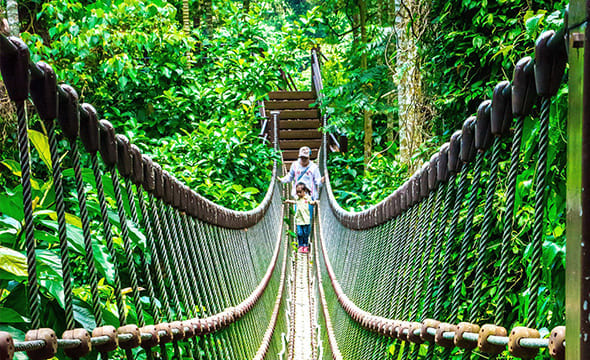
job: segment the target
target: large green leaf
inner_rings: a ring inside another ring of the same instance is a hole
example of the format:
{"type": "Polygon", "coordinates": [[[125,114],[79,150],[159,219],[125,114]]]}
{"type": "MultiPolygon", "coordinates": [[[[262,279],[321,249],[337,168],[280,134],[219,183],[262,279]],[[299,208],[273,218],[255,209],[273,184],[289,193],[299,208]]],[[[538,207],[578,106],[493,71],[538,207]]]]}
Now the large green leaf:
{"type": "Polygon", "coordinates": [[[73,301],[74,315],[76,322],[80,323],[85,330],[92,331],[96,326],[96,322],[93,314],[92,307],[88,304],[80,299],[74,297],[73,301]]]}
{"type": "Polygon", "coordinates": [[[44,134],[35,130],[28,129],[28,132],[30,141],[33,145],[37,151],[41,160],[45,163],[48,169],[52,169],[52,164],[51,160],[50,149],[48,141],[48,137],[44,134]]]}
{"type": "Polygon", "coordinates": [[[61,261],[58,255],[49,250],[36,250],[36,255],[38,260],[39,282],[41,289],[46,291],[48,296],[55,298],[63,309],[64,305],[63,278],[62,274],[61,261]]]}
{"type": "Polygon", "coordinates": [[[21,315],[17,312],[14,310],[10,308],[0,307],[0,318],[3,323],[25,323],[29,321],[29,319],[21,315]]]}
{"type": "Polygon", "coordinates": [[[6,190],[6,193],[0,193],[0,212],[20,222],[24,219],[23,206],[22,187],[23,186],[19,185],[11,191],[6,190]]]}
{"type": "MultiPolygon", "coordinates": [[[[0,247],[0,269],[8,273],[12,274],[12,277],[9,279],[20,280],[26,279],[27,275],[27,265],[26,256],[23,254],[14,250],[1,246],[0,247]]],[[[0,273],[0,277],[7,276],[0,273]]]]}
{"type": "Polygon", "coordinates": [[[22,173],[20,165],[17,161],[11,159],[7,159],[0,162],[0,163],[7,167],[13,174],[21,178],[22,174],[22,173]]]}
{"type": "Polygon", "coordinates": [[[93,245],[94,256],[97,269],[100,274],[104,275],[108,283],[113,284],[115,276],[114,270],[114,266],[111,258],[105,245],[94,242],[93,245]]]}
{"type": "MultiPolygon", "coordinates": [[[[75,226],[79,228],[82,228],[82,224],[81,219],[77,216],[66,212],[65,215],[65,219],[67,224],[70,224],[75,226]]],[[[50,211],[48,214],[51,219],[53,220],[57,220],[57,213],[54,211],[50,211]]]]}

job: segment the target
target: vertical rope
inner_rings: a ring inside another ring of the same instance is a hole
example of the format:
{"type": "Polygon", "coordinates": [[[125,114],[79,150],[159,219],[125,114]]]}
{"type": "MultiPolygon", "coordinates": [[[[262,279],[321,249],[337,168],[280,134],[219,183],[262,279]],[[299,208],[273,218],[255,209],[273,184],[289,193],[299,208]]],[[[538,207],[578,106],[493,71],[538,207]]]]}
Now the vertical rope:
{"type": "Polygon", "coordinates": [[[449,185],[449,183],[443,183],[438,186],[442,187],[445,194],[445,199],[443,209],[438,215],[439,219],[437,223],[436,233],[437,237],[434,249],[431,258],[431,264],[428,271],[428,283],[424,300],[424,316],[430,316],[434,294],[435,282],[438,279],[435,279],[438,268],[438,262],[442,252],[443,244],[442,238],[444,237],[444,230],[446,227],[447,218],[452,202],[452,189],[449,185]]]}
{"type": "MultiPolygon", "coordinates": [[[[170,218],[176,238],[175,237],[176,245],[181,245],[181,251],[176,254],[184,264],[183,268],[189,269],[184,271],[190,275],[190,279],[186,276],[185,281],[190,281],[194,284],[188,288],[192,290],[190,294],[189,301],[193,301],[188,305],[190,310],[188,311],[190,318],[196,317],[197,306],[195,300],[199,298],[198,292],[196,289],[197,284],[193,273],[190,260],[187,257],[188,253],[184,245],[184,233],[177,223],[178,212],[174,208],[170,207],[170,218]]],[[[200,352],[195,347],[194,341],[189,341],[189,345],[191,348],[192,352],[188,352],[190,358],[194,358],[194,354],[200,352]]]]}
{"type": "Polygon", "coordinates": [[[403,315],[407,308],[406,304],[408,300],[408,292],[410,287],[410,283],[408,278],[410,275],[411,267],[417,256],[415,254],[417,245],[414,240],[415,233],[415,229],[417,225],[420,203],[413,205],[410,221],[408,225],[408,232],[406,239],[408,246],[406,249],[403,263],[404,265],[404,270],[402,276],[404,286],[400,295],[400,309],[398,318],[404,318],[403,315]]]}
{"type": "MultiPolygon", "coordinates": [[[[405,262],[406,256],[409,252],[401,243],[397,250],[398,254],[396,257],[396,261],[395,268],[391,270],[394,271],[399,275],[396,278],[396,282],[391,307],[390,318],[399,319],[400,315],[399,306],[400,298],[399,294],[401,283],[402,283],[401,268],[405,262]]],[[[407,233],[409,225],[408,223],[412,215],[410,211],[414,209],[410,209],[403,214],[402,223],[401,223],[399,240],[397,241],[407,244],[407,233]]],[[[394,340],[394,349],[393,358],[398,359],[400,348],[398,341],[394,340]]]]}
{"type": "Polygon", "coordinates": [[[23,202],[25,242],[27,261],[28,280],[27,291],[27,296],[31,319],[31,328],[36,329],[40,327],[40,304],[39,287],[37,277],[36,260],[33,218],[32,200],[31,175],[29,145],[26,108],[24,102],[16,102],[18,123],[18,137],[21,173],[21,183],[23,190],[23,202]]]}
{"type": "MultiPolygon", "coordinates": [[[[182,223],[188,235],[187,241],[187,245],[189,253],[189,257],[195,261],[195,272],[198,277],[198,283],[203,285],[204,291],[204,302],[197,310],[197,315],[200,317],[205,317],[207,313],[210,313],[212,306],[212,300],[213,296],[211,292],[212,288],[207,275],[208,271],[203,267],[201,262],[202,254],[197,254],[195,247],[195,243],[199,240],[195,234],[195,228],[189,224],[188,215],[185,215],[181,217],[183,221],[182,223]]],[[[205,347],[207,351],[207,358],[211,358],[211,341],[212,343],[211,334],[201,340],[205,343],[205,347]]]]}
{"type": "MultiPolygon", "coordinates": [[[[481,170],[483,163],[483,153],[478,152],[476,156],[474,168],[473,172],[473,176],[468,209],[465,218],[465,225],[463,235],[460,246],[456,276],[453,288],[453,292],[451,304],[451,309],[456,310],[451,312],[449,319],[449,323],[455,323],[458,317],[461,291],[461,288],[464,281],[467,264],[467,255],[471,246],[472,240],[472,230],[473,222],[477,206],[477,199],[480,182],[481,170]]],[[[467,176],[468,168],[469,164],[465,163],[462,166],[462,178],[467,176]]]]}
{"type": "Polygon", "coordinates": [[[497,182],[497,177],[500,149],[501,151],[501,137],[495,137],[492,146],[492,152],[486,197],[483,220],[477,255],[477,260],[475,268],[475,274],[472,306],[470,310],[468,321],[475,321],[479,315],[481,306],[481,301],[483,293],[483,285],[484,275],[489,255],[487,249],[490,234],[492,229],[493,218],[493,202],[495,194],[497,182]]]}
{"type": "MultiPolygon", "coordinates": [[[[438,223],[437,232],[437,238],[433,254],[431,259],[432,261],[429,272],[427,289],[426,290],[426,295],[424,299],[425,305],[423,316],[429,316],[432,306],[432,302],[434,294],[434,284],[439,265],[438,263],[443,251],[443,243],[444,233],[446,226],[448,214],[452,205],[453,186],[449,183],[439,184],[440,187],[444,187],[446,195],[442,213],[440,214],[441,218],[438,223]]],[[[425,359],[430,360],[434,353],[435,348],[434,344],[430,343],[428,349],[425,359]]],[[[434,308],[434,313],[438,312],[438,309],[434,308]]]]}
{"type": "Polygon", "coordinates": [[[179,306],[179,310],[182,309],[181,305],[184,306],[185,313],[181,311],[180,314],[181,318],[186,313],[190,318],[192,314],[190,307],[194,308],[194,302],[189,302],[189,298],[190,292],[187,296],[187,288],[184,281],[186,278],[186,273],[178,270],[184,269],[178,265],[178,244],[173,237],[172,230],[164,204],[162,200],[156,200],[160,203],[158,207],[160,218],[162,222],[165,237],[163,238],[164,242],[163,245],[164,252],[170,251],[172,256],[167,258],[171,260],[172,267],[175,271],[175,277],[169,279],[175,279],[179,286],[180,290],[180,294],[182,302],[179,306]]]}
{"type": "Polygon", "coordinates": [[[527,327],[534,327],[536,323],[538,314],[538,296],[541,280],[541,262],[543,241],[544,217],[544,212],[546,200],[546,183],[547,154],[549,143],[549,138],[548,134],[551,98],[543,96],[541,105],[538,152],[535,191],[535,212],[533,232],[532,236],[531,273],[529,283],[530,290],[527,327]]]}
{"type": "Polygon", "coordinates": [[[100,307],[100,300],[98,290],[98,285],[93,248],[88,215],[86,204],[86,196],[82,177],[78,146],[76,141],[71,141],[70,143],[77,193],[78,201],[80,208],[80,215],[84,237],[85,251],[85,259],[88,269],[90,286],[92,299],[93,311],[97,326],[103,325],[102,313],[100,307]]]}
{"type": "MultiPolygon", "coordinates": [[[[447,201],[449,201],[449,211],[452,206],[453,199],[455,202],[452,218],[448,228],[447,238],[445,242],[444,235],[444,231],[438,235],[438,241],[442,243],[442,247],[440,256],[441,266],[441,270],[437,280],[439,284],[435,297],[435,304],[433,313],[433,317],[436,319],[440,318],[443,312],[443,299],[447,289],[447,285],[449,274],[450,261],[451,257],[448,251],[453,249],[452,245],[454,240],[456,229],[458,223],[463,194],[459,192],[464,191],[460,187],[455,195],[454,190],[456,182],[456,174],[451,174],[449,179],[447,193],[447,201]]],[[[447,205],[445,200],[445,210],[447,205]]]]}
{"type": "Polygon", "coordinates": [[[133,252],[130,241],[125,211],[123,203],[117,171],[114,165],[110,165],[108,171],[110,172],[112,181],[121,229],[123,241],[123,245],[126,256],[127,266],[129,270],[132,292],[134,298],[134,302],[136,310],[138,326],[142,328],[145,324],[141,302],[139,294],[135,263],[133,257],[133,252]]]}
{"type": "MultiPolygon", "coordinates": [[[[435,191],[431,191],[428,196],[427,205],[426,218],[420,231],[421,238],[419,239],[421,244],[419,260],[418,265],[420,270],[416,281],[415,281],[413,293],[413,301],[410,313],[410,319],[414,319],[414,316],[418,316],[421,292],[421,281],[426,277],[426,267],[424,263],[425,262],[426,254],[425,249],[430,249],[430,245],[426,245],[431,243],[427,240],[431,238],[429,231],[432,226],[433,213],[432,209],[436,195],[435,191]]],[[[438,205],[436,209],[440,208],[440,203],[438,205]]]]}
{"type": "Polygon", "coordinates": [[[51,160],[52,162],[53,182],[55,194],[55,205],[57,217],[58,229],[58,236],[60,244],[60,250],[63,279],[64,293],[64,306],[66,325],[67,330],[73,329],[75,325],[73,310],[72,282],[66,225],[65,214],[65,209],[61,166],[54,122],[49,122],[47,126],[51,160]]]}
{"type": "Polygon", "coordinates": [[[519,158],[523,128],[523,117],[519,116],[515,119],[515,123],[511,154],[510,168],[508,173],[506,195],[506,206],[504,216],[504,222],[501,252],[501,261],[498,273],[498,303],[496,307],[495,324],[503,324],[505,320],[505,311],[508,273],[509,252],[514,222],[514,213],[516,189],[516,183],[518,172],[519,162],[519,158]]]}
{"type": "MultiPolygon", "coordinates": [[[[159,314],[159,310],[155,303],[156,296],[154,290],[152,279],[150,274],[149,265],[143,251],[139,251],[140,262],[143,266],[143,270],[145,274],[146,287],[148,292],[149,298],[149,302],[150,310],[153,316],[155,323],[158,323],[160,318],[159,314]]],[[[127,197],[129,203],[130,211],[133,223],[137,225],[139,230],[139,224],[136,207],[135,198],[133,194],[133,185],[129,177],[124,179],[127,197]]],[[[150,350],[146,352],[151,353],[150,350]]],[[[143,219],[143,213],[142,215],[142,221],[143,219]]]]}
{"type": "MultiPolygon", "coordinates": [[[[149,207],[151,210],[151,223],[154,231],[155,228],[156,238],[156,245],[158,246],[158,250],[162,260],[161,264],[163,264],[166,278],[168,279],[170,284],[165,288],[170,291],[169,296],[173,300],[172,303],[178,319],[182,319],[182,309],[180,305],[180,301],[178,296],[178,292],[170,266],[171,262],[169,260],[165,247],[164,238],[162,232],[163,227],[159,220],[159,216],[153,193],[148,193],[149,207]]],[[[167,314],[168,320],[174,319],[171,314],[167,314]]]]}
{"type": "MultiPolygon", "coordinates": [[[[145,230],[147,242],[152,259],[152,266],[155,277],[156,291],[162,298],[162,306],[164,307],[165,317],[168,321],[172,321],[172,317],[169,303],[169,299],[166,291],[162,273],[162,266],[157,251],[146,206],[141,186],[136,186],[136,192],[142,217],[142,224],[145,230]]],[[[160,321],[160,312],[158,311],[154,313],[154,322],[156,323],[160,321]]]]}
{"type": "MultiPolygon", "coordinates": [[[[420,274],[413,282],[413,288],[410,292],[411,307],[408,315],[408,319],[413,320],[417,320],[420,302],[421,282],[426,270],[423,261],[426,252],[427,246],[426,246],[429,228],[432,220],[433,208],[434,200],[436,196],[435,192],[431,191],[428,196],[427,200],[423,200],[423,206],[425,209],[416,237],[418,244],[417,255],[415,259],[414,269],[420,274]]],[[[412,344],[407,347],[408,351],[404,350],[403,357],[405,359],[415,358],[420,348],[420,345],[412,344]],[[410,346],[413,349],[410,355],[410,346]]]]}
{"type": "Polygon", "coordinates": [[[127,322],[125,307],[121,290],[121,287],[119,271],[119,266],[116,260],[116,253],[113,242],[112,233],[112,228],[109,220],[106,201],[104,193],[102,178],[98,162],[98,158],[96,153],[90,154],[91,161],[91,165],[94,175],[102,220],[103,231],[106,245],[113,263],[114,275],[114,282],[113,284],[118,313],[120,325],[125,325],[127,322]]]}
{"type": "MultiPolygon", "coordinates": [[[[414,287],[408,276],[415,273],[416,268],[419,264],[420,256],[424,251],[423,246],[424,242],[420,241],[426,220],[429,210],[429,205],[427,201],[421,201],[420,214],[418,221],[415,225],[416,228],[413,234],[412,239],[413,245],[412,252],[410,256],[410,261],[411,263],[409,267],[410,271],[406,273],[404,281],[407,283],[406,290],[402,297],[405,304],[407,301],[408,310],[405,318],[413,320],[413,310],[414,304],[412,300],[414,300],[414,287]]],[[[411,347],[415,344],[405,343],[402,355],[403,360],[408,358],[411,347]]]]}

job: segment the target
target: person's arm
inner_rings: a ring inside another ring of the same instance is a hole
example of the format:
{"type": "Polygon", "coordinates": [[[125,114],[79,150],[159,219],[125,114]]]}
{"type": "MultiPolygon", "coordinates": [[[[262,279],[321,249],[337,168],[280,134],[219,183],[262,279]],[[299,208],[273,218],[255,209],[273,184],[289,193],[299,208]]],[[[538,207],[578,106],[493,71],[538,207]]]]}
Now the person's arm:
{"type": "Polygon", "coordinates": [[[296,202],[297,201],[288,199],[284,201],[284,203],[289,204],[296,204],[296,202]]]}
{"type": "Polygon", "coordinates": [[[318,191],[322,188],[323,184],[323,182],[320,171],[319,172],[319,167],[316,166],[313,173],[313,180],[316,187],[318,191]]]}
{"type": "Polygon", "coordinates": [[[293,181],[295,172],[294,171],[294,162],[291,166],[289,171],[287,175],[281,178],[280,177],[278,178],[281,183],[288,183],[293,181]]]}

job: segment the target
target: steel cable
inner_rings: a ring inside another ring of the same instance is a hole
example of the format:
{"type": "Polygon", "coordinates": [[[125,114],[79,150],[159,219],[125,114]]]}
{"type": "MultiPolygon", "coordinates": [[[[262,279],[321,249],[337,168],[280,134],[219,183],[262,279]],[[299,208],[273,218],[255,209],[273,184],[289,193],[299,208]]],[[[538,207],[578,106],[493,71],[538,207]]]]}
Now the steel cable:
{"type": "MultiPolygon", "coordinates": [[[[154,291],[154,287],[149,268],[149,265],[145,256],[144,251],[139,251],[139,258],[140,262],[143,266],[143,271],[145,275],[146,289],[147,287],[150,310],[154,319],[155,323],[159,323],[160,318],[158,309],[155,302],[156,296],[154,291]]],[[[133,186],[129,178],[124,178],[125,186],[125,190],[129,204],[131,217],[132,222],[140,229],[139,225],[140,225],[139,219],[137,213],[135,198],[133,194],[133,186]]],[[[143,233],[146,233],[145,229],[143,233]]],[[[148,249],[146,246],[146,252],[148,249]]],[[[142,219],[143,221],[143,214],[142,219]]]]}
{"type": "Polygon", "coordinates": [[[99,326],[103,324],[102,313],[100,307],[100,300],[98,290],[98,283],[91,234],[86,202],[86,195],[82,176],[79,151],[78,150],[78,146],[76,141],[70,141],[71,153],[76,185],[78,201],[80,208],[80,217],[82,224],[85,252],[85,259],[88,269],[90,288],[92,299],[93,314],[97,325],[99,326]]]}
{"type": "Polygon", "coordinates": [[[469,315],[468,321],[475,321],[479,315],[483,290],[483,279],[486,268],[485,266],[488,258],[488,253],[487,248],[492,227],[493,219],[493,201],[495,194],[497,182],[497,177],[500,149],[501,151],[501,137],[495,137],[492,146],[492,157],[491,157],[489,174],[487,182],[488,186],[486,192],[486,197],[483,220],[477,255],[477,259],[475,267],[474,289],[472,297],[472,303],[469,315]]]}
{"type": "Polygon", "coordinates": [[[450,195],[452,198],[451,202],[455,202],[451,220],[448,227],[445,242],[444,233],[439,236],[439,241],[443,241],[443,247],[441,250],[441,259],[440,274],[438,278],[439,285],[436,292],[434,309],[433,314],[433,318],[438,319],[444,315],[443,310],[443,296],[447,290],[447,284],[449,277],[451,255],[449,252],[453,250],[453,246],[456,230],[459,220],[460,212],[463,200],[464,192],[464,182],[460,182],[456,185],[456,174],[452,173],[449,179],[449,188],[447,191],[447,199],[450,195]],[[456,193],[452,190],[456,188],[456,193]]]}
{"type": "MultiPolygon", "coordinates": [[[[454,185],[447,183],[443,183],[438,186],[444,187],[446,195],[444,205],[437,228],[436,232],[437,236],[435,247],[432,254],[431,261],[431,265],[429,269],[429,279],[424,300],[425,306],[423,313],[426,316],[430,316],[431,312],[433,298],[435,293],[434,285],[435,277],[438,271],[439,261],[443,253],[444,237],[448,215],[453,202],[453,191],[454,185]]],[[[434,354],[435,346],[430,342],[425,359],[430,360],[434,354]]],[[[433,314],[439,310],[435,308],[433,314]]]]}
{"type": "Polygon", "coordinates": [[[496,306],[495,324],[503,324],[505,320],[505,312],[508,272],[509,252],[514,224],[514,214],[516,191],[516,182],[518,174],[520,150],[523,130],[523,117],[519,116],[515,118],[514,131],[512,142],[510,166],[507,177],[506,198],[502,238],[500,265],[498,272],[498,302],[496,306]]]}
{"type": "Polygon", "coordinates": [[[23,193],[23,205],[24,221],[25,241],[27,264],[27,296],[31,321],[30,327],[35,329],[40,327],[40,302],[39,287],[37,278],[36,249],[36,245],[34,237],[33,210],[32,199],[31,174],[28,132],[27,124],[28,120],[24,101],[16,102],[17,114],[19,153],[21,172],[21,182],[23,193]]]}
{"type": "Polygon", "coordinates": [[[529,282],[529,288],[530,290],[527,317],[527,326],[532,327],[536,324],[538,315],[538,304],[539,290],[541,282],[541,261],[543,246],[544,213],[546,200],[546,191],[547,155],[549,143],[549,122],[551,99],[550,97],[543,97],[541,101],[540,122],[539,129],[538,154],[536,174],[535,195],[535,204],[534,223],[532,235],[532,248],[530,265],[531,271],[529,282]]]}
{"type": "Polygon", "coordinates": [[[145,324],[143,313],[143,308],[141,304],[141,300],[139,295],[138,284],[134,259],[129,236],[129,231],[127,225],[125,210],[123,203],[117,171],[114,165],[110,165],[108,171],[110,172],[115,196],[123,242],[123,246],[126,256],[126,264],[129,270],[131,284],[131,288],[134,299],[137,321],[139,327],[143,327],[145,324]]]}
{"type": "Polygon", "coordinates": [[[61,165],[57,141],[55,131],[55,126],[54,121],[47,123],[48,138],[52,165],[53,183],[55,194],[55,205],[58,227],[58,237],[60,245],[61,264],[62,268],[64,292],[64,308],[66,324],[66,329],[71,330],[75,327],[73,308],[72,282],[70,262],[70,257],[68,249],[68,243],[66,226],[64,196],[61,165]]]}
{"type": "MultiPolygon", "coordinates": [[[[480,185],[481,170],[483,163],[483,153],[478,152],[476,156],[473,171],[473,178],[471,184],[468,209],[464,221],[465,222],[463,234],[459,249],[456,277],[453,287],[453,293],[451,303],[451,307],[452,311],[449,317],[449,323],[455,323],[459,315],[460,307],[460,301],[461,289],[464,281],[465,273],[467,266],[467,255],[471,247],[473,236],[472,227],[478,203],[477,199],[480,185]]],[[[462,177],[467,175],[468,163],[463,163],[462,168],[462,177]]]]}
{"type": "Polygon", "coordinates": [[[116,254],[113,241],[111,224],[109,220],[101,173],[99,166],[97,153],[91,153],[90,156],[92,168],[95,180],[101,215],[104,239],[110,256],[112,261],[114,274],[113,279],[113,284],[120,326],[127,324],[127,318],[121,288],[119,265],[116,260],[116,254]]]}

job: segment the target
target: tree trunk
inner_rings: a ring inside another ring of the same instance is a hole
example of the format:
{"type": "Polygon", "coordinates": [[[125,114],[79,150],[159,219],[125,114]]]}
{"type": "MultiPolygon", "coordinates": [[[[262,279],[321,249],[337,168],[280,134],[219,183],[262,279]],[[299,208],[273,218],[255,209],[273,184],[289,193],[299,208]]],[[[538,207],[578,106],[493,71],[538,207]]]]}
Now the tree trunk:
{"type": "MultiPolygon", "coordinates": [[[[367,68],[367,56],[365,47],[367,43],[367,31],[366,27],[367,13],[366,0],[358,0],[360,27],[360,43],[363,48],[361,56],[361,69],[366,70],[367,68]]],[[[364,164],[367,165],[372,155],[372,134],[373,130],[371,114],[369,110],[365,109],[363,110],[364,132],[364,164]]]]}
{"type": "Polygon", "coordinates": [[[10,26],[10,33],[14,36],[18,36],[20,32],[19,21],[18,4],[16,0],[6,0],[6,14],[9,26],[10,26]]]}
{"type": "Polygon", "coordinates": [[[187,36],[190,35],[190,15],[189,4],[189,0],[184,0],[182,1],[183,17],[183,31],[187,36]]]}
{"type": "Polygon", "coordinates": [[[195,9],[193,13],[193,27],[198,29],[201,25],[201,21],[202,9],[201,0],[195,0],[194,3],[194,7],[195,9]]]}
{"type": "Polygon", "coordinates": [[[400,0],[396,0],[397,13],[395,27],[398,36],[396,58],[396,68],[398,72],[394,77],[397,81],[399,117],[400,162],[407,164],[411,173],[419,164],[411,164],[412,156],[424,141],[425,105],[421,83],[422,79],[419,65],[420,61],[416,46],[427,25],[424,7],[428,5],[418,0],[404,0],[403,6],[400,0]]]}
{"type": "MultiPolygon", "coordinates": [[[[387,122],[386,127],[386,140],[390,147],[390,144],[394,143],[395,139],[395,120],[394,115],[392,111],[388,111],[386,115],[387,122]]],[[[393,108],[394,104],[394,98],[395,94],[392,92],[391,94],[387,96],[387,102],[390,108],[393,108]]]]}
{"type": "Polygon", "coordinates": [[[203,0],[202,2],[203,10],[203,14],[205,18],[205,20],[206,28],[208,32],[212,30],[213,26],[213,15],[212,4],[212,0],[203,0]]]}

